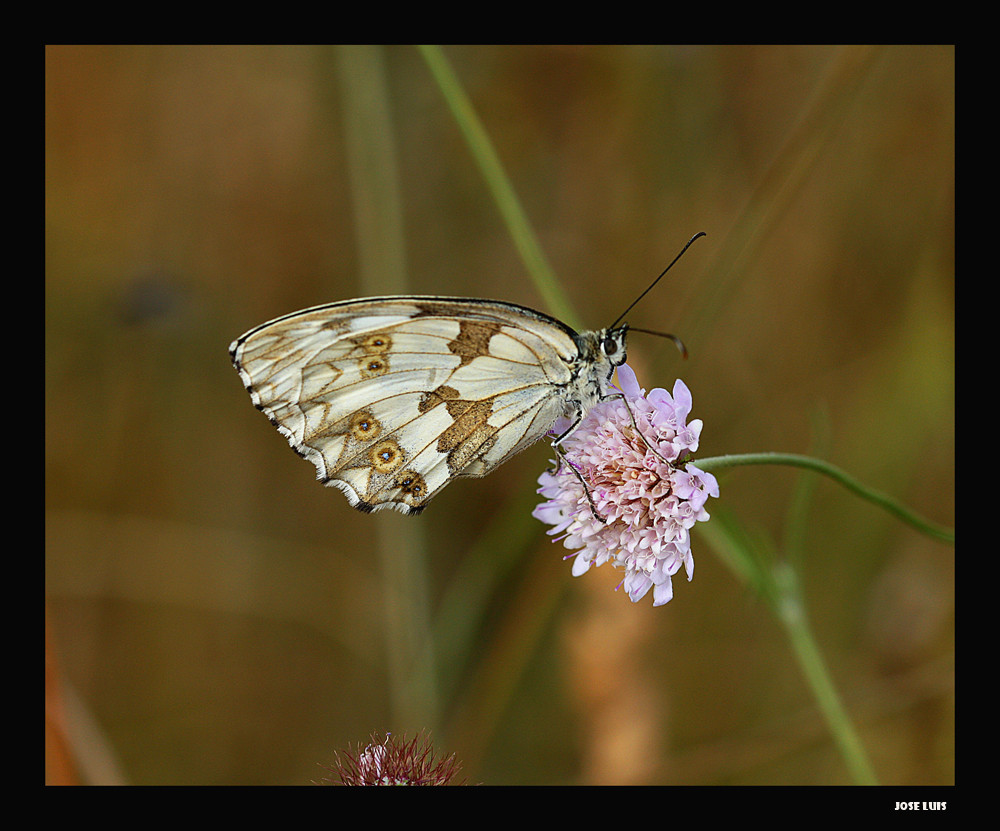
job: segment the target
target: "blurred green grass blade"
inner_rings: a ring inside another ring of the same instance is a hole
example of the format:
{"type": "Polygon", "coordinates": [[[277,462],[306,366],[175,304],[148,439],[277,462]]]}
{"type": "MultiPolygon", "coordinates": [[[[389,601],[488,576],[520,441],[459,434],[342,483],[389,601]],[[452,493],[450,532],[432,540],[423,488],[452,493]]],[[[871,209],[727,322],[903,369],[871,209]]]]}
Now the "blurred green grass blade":
{"type": "MultiPolygon", "coordinates": [[[[339,80],[362,285],[365,295],[404,294],[408,289],[401,201],[397,171],[397,154],[382,47],[353,45],[337,47],[337,73],[339,80]]],[[[387,648],[387,669],[394,722],[435,729],[439,720],[434,652],[431,646],[427,577],[428,555],[424,526],[396,514],[383,513],[373,516],[382,577],[385,582],[383,617],[387,648]]]]}
{"type": "Polygon", "coordinates": [[[573,308],[549,264],[487,132],[478,117],[469,99],[440,47],[425,44],[419,48],[449,106],[495,202],[531,277],[543,298],[548,311],[575,329],[580,329],[580,323],[573,308]]]}
{"type": "Polygon", "coordinates": [[[861,742],[836,689],[809,624],[796,570],[790,562],[779,559],[770,542],[760,534],[752,535],[733,514],[715,509],[711,521],[698,528],[699,536],[705,538],[716,553],[741,581],[747,583],[768,605],[785,630],[793,653],[854,782],[858,784],[877,784],[876,776],[861,742]]]}

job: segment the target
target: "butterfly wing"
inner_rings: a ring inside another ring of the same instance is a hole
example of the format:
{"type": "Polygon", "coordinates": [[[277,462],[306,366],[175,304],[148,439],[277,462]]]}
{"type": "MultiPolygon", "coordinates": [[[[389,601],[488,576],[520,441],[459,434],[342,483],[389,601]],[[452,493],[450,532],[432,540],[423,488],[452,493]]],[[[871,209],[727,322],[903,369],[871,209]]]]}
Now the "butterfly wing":
{"type": "Polygon", "coordinates": [[[460,476],[483,476],[511,456],[538,440],[567,409],[567,390],[572,390],[579,353],[575,333],[559,321],[527,308],[501,302],[432,297],[387,297],[339,302],[291,314],[252,329],[230,345],[231,357],[256,407],[264,412],[297,452],[316,466],[319,480],[341,489],[353,506],[365,512],[391,506],[405,513],[416,513],[451,480],[460,476]]]}

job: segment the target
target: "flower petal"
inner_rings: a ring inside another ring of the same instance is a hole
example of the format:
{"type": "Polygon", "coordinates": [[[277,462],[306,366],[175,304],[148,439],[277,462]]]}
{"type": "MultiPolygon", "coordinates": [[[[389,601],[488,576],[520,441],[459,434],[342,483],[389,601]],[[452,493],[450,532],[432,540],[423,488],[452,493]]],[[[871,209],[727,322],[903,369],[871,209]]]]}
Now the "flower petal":
{"type": "Polygon", "coordinates": [[[620,394],[600,400],[575,426],[570,419],[561,419],[555,427],[570,431],[561,445],[561,461],[554,472],[545,472],[538,478],[542,500],[532,514],[551,527],[548,532],[569,549],[574,577],[607,562],[626,571],[620,585],[635,603],[653,589],[653,605],[664,605],[673,597],[671,576],[684,567],[689,581],[693,575],[690,528],[710,517],[704,507],[707,499],[720,493],[714,476],[687,462],[682,470],[675,462],[697,449],[703,421],[685,423],[692,406],[692,395],[682,380],[675,381],[672,394],[657,387],[646,397],[633,370],[625,364],[617,368],[620,394]]]}
{"type": "Polygon", "coordinates": [[[638,383],[636,373],[626,363],[621,365],[617,369],[618,381],[618,385],[627,398],[638,398],[642,396],[642,391],[638,383]]]}

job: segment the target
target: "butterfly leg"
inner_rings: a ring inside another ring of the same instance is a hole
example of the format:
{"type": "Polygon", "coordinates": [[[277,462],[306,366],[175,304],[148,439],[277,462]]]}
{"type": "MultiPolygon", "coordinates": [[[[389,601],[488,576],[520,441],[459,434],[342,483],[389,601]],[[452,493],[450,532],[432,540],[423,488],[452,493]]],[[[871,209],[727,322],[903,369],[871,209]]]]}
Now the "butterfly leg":
{"type": "MultiPolygon", "coordinates": [[[[582,420],[582,415],[578,412],[574,421],[569,427],[551,441],[551,445],[556,452],[558,460],[553,467],[546,471],[551,475],[556,475],[562,467],[563,460],[565,459],[565,454],[561,447],[562,442],[576,430],[582,420]]],[[[568,459],[566,459],[568,465],[568,459]]]]}
{"type": "Polygon", "coordinates": [[[650,443],[643,434],[639,428],[632,409],[629,405],[624,393],[612,393],[602,397],[600,401],[606,401],[612,399],[621,399],[625,406],[636,434],[649,451],[666,464],[671,467],[676,467],[676,464],[669,461],[654,447],[650,443]]]}
{"type": "MultiPolygon", "coordinates": [[[[579,480],[585,492],[592,514],[597,521],[606,522],[606,518],[598,510],[591,493],[591,489],[580,471],[569,459],[562,448],[562,442],[576,430],[582,420],[582,416],[578,414],[574,423],[552,441],[552,446],[556,452],[558,460],[554,466],[547,471],[552,475],[556,475],[563,467],[564,462],[568,468],[579,480]]],[[[664,463],[671,467],[677,466],[665,458],[647,439],[639,428],[635,415],[624,394],[620,393],[613,393],[602,396],[601,400],[605,401],[616,398],[622,400],[628,413],[633,429],[646,448],[664,463]]]]}
{"type": "Polygon", "coordinates": [[[583,475],[577,467],[569,460],[561,446],[554,441],[552,445],[556,452],[558,459],[555,468],[549,471],[554,475],[562,469],[564,463],[569,471],[573,473],[580,482],[588,501],[591,512],[594,518],[598,521],[607,524],[607,519],[598,510],[591,494],[591,490],[583,475]]]}

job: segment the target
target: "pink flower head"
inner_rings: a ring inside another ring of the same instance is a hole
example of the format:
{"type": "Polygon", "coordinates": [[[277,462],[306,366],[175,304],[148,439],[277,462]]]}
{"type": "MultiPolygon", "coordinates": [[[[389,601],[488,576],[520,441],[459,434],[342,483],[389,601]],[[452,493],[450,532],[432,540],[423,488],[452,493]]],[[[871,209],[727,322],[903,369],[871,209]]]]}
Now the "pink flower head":
{"type": "Polygon", "coordinates": [[[384,739],[373,733],[371,741],[363,751],[345,752],[343,760],[337,753],[335,768],[331,768],[331,772],[343,785],[450,785],[461,768],[454,755],[442,758],[435,758],[435,752],[428,736],[422,733],[410,740],[386,732],[384,739]]]}
{"type": "Polygon", "coordinates": [[[595,405],[560,446],[564,455],[554,472],[545,472],[539,479],[539,493],[546,499],[534,509],[533,516],[553,526],[547,533],[559,536],[566,548],[575,550],[572,572],[575,577],[607,562],[626,570],[621,585],[635,603],[652,588],[654,607],[672,599],[671,577],[683,566],[690,581],[694,567],[689,532],[696,522],[710,519],[704,506],[709,496],[719,497],[717,479],[686,460],[698,447],[702,421],[685,422],[692,406],[692,395],[681,379],[675,382],[672,393],[656,388],[647,395],[639,386],[634,371],[625,364],[618,367],[621,396],[607,398],[595,405]]]}

